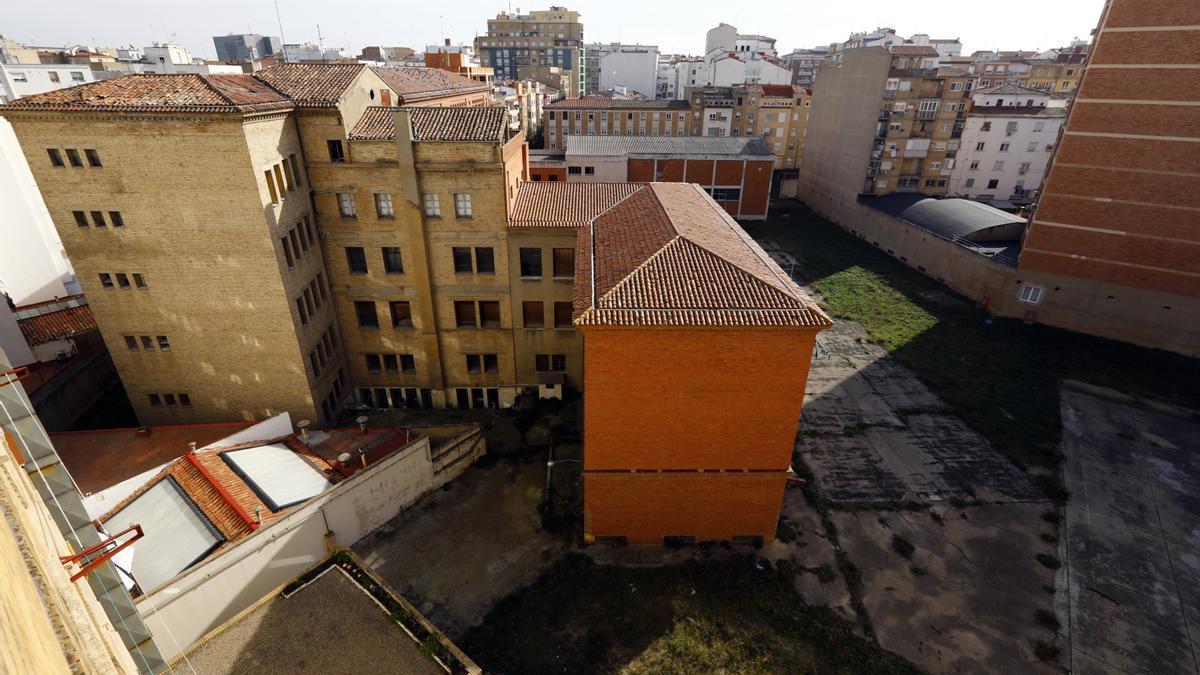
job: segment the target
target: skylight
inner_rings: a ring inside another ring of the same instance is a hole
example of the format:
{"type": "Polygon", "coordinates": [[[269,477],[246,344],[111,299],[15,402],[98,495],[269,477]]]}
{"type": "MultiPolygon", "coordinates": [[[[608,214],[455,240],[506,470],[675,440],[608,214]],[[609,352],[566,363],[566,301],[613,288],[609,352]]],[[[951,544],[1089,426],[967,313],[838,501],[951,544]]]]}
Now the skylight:
{"type": "Polygon", "coordinates": [[[222,458],[255,492],[273,512],[304,501],[332,487],[328,480],[315,468],[304,460],[286,445],[271,444],[252,448],[230,451],[221,453],[222,458]]]}

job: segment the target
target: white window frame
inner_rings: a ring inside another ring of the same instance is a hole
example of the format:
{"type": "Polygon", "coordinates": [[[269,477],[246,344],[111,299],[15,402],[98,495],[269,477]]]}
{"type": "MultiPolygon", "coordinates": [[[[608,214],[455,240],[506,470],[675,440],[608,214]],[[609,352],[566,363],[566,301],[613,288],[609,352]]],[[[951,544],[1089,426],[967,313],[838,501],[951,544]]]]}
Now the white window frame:
{"type": "Polygon", "coordinates": [[[465,218],[473,216],[473,210],[470,193],[454,193],[455,209],[456,217],[465,218]]]}
{"type": "Polygon", "coordinates": [[[424,193],[423,198],[423,207],[424,215],[428,217],[440,217],[440,204],[439,195],[436,193],[424,193]]]}
{"type": "Polygon", "coordinates": [[[1041,285],[1027,283],[1022,286],[1019,293],[1019,301],[1028,304],[1038,305],[1044,294],[1044,289],[1041,285]]]}

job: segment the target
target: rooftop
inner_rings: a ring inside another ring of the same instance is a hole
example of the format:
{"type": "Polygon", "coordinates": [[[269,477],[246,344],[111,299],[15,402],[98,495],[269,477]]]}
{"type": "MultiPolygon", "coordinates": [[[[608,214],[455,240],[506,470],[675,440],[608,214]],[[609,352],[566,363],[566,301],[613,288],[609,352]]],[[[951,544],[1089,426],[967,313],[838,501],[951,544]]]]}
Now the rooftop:
{"type": "Polygon", "coordinates": [[[1027,219],[1022,218],[977,201],[956,198],[938,199],[910,193],[898,193],[889,195],[860,197],[861,201],[868,206],[987,257],[992,257],[1006,264],[1014,265],[1027,219]]]}
{"type": "Polygon", "coordinates": [[[422,67],[373,67],[372,69],[383,81],[399,95],[403,102],[415,102],[425,98],[453,93],[465,93],[475,91],[489,91],[488,85],[438,68],[422,67]]]}
{"type": "Polygon", "coordinates": [[[445,671],[421,653],[419,645],[391,620],[383,608],[338,566],[331,566],[317,578],[286,595],[276,591],[212,631],[186,652],[187,662],[199,672],[210,674],[257,672],[376,672],[386,663],[386,670],[411,675],[444,675],[445,671]]]}
{"type": "Polygon", "coordinates": [[[279,92],[251,75],[175,74],[167,75],[147,74],[123,76],[20,98],[5,105],[2,109],[71,111],[80,110],[146,112],[182,112],[249,113],[292,109],[295,104],[279,92]]]}
{"type": "Polygon", "coordinates": [[[697,185],[678,183],[650,183],[643,186],[578,229],[575,311],[575,325],[636,327],[665,326],[823,328],[833,325],[810,298],[778,266],[736,222],[697,185]]]}
{"type": "Polygon", "coordinates": [[[689,102],[682,100],[659,99],[639,100],[616,99],[599,96],[586,96],[584,97],[563,99],[545,106],[545,109],[628,109],[635,110],[690,109],[689,102]]]}
{"type": "Polygon", "coordinates": [[[367,66],[360,64],[280,64],[258,71],[254,77],[269,85],[301,107],[334,107],[340,98],[360,75],[367,66]]]}
{"type": "Polygon", "coordinates": [[[906,45],[900,44],[898,45],[892,45],[888,47],[889,51],[894,55],[901,56],[928,56],[935,57],[939,56],[939,52],[934,47],[927,45],[906,45]]]}
{"type": "Polygon", "coordinates": [[[668,137],[646,136],[596,136],[572,135],[566,137],[566,151],[567,155],[618,156],[645,154],[661,155],[756,156],[774,157],[766,141],[758,137],[674,136],[668,137]]]}
{"type": "MultiPolygon", "coordinates": [[[[409,112],[414,141],[430,142],[504,142],[508,139],[507,113],[502,107],[432,107],[428,108],[408,107],[403,109],[409,112]]],[[[393,116],[397,108],[372,106],[368,108],[350,133],[349,140],[383,140],[390,141],[395,139],[393,116]]]]}
{"type": "Polygon", "coordinates": [[[642,184],[628,183],[522,181],[518,187],[518,191],[508,225],[515,228],[532,227],[575,228],[585,225],[593,218],[622,200],[640,188],[642,184]]]}
{"type": "Polygon", "coordinates": [[[50,342],[97,330],[96,321],[83,295],[76,295],[50,301],[28,305],[18,306],[16,313],[19,326],[27,344],[31,347],[50,342]]]}
{"type": "Polygon", "coordinates": [[[988,95],[1008,95],[1038,97],[1059,98],[1069,98],[1070,94],[1060,94],[1053,92],[1010,83],[1006,83],[995,86],[975,90],[972,94],[973,96],[988,95]]]}

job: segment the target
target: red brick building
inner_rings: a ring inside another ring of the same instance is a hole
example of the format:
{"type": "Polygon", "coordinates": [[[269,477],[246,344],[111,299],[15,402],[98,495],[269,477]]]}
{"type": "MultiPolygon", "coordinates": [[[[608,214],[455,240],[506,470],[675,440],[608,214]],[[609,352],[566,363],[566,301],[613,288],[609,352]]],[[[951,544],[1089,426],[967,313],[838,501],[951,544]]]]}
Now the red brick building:
{"type": "Polygon", "coordinates": [[[584,434],[585,537],[588,541],[619,540],[638,543],[773,539],[789,468],[815,337],[831,322],[730,216],[696,185],[652,182],[589,220],[578,232],[574,325],[582,333],[586,376],[584,434]]]}
{"type": "Polygon", "coordinates": [[[767,217],[775,156],[766,141],[758,137],[673,136],[669,137],[635,136],[568,136],[565,157],[567,180],[586,182],[687,182],[699,185],[732,216],[741,219],[763,219],[767,217]]]}
{"type": "Polygon", "coordinates": [[[1024,284],[1036,284],[1036,289],[1022,292],[1031,305],[1052,303],[1051,308],[1030,306],[1039,316],[1050,313],[1057,296],[1075,293],[1071,305],[1085,314],[1077,320],[1052,321],[1069,328],[1111,334],[1113,324],[1120,327],[1115,336],[1192,353],[1200,353],[1200,189],[1200,51],[1197,47],[1200,3],[1171,0],[1108,0],[1082,80],[1051,165],[1038,206],[1024,240],[1018,268],[1024,284]],[[1090,323],[1108,325],[1107,331],[1090,323]]]}

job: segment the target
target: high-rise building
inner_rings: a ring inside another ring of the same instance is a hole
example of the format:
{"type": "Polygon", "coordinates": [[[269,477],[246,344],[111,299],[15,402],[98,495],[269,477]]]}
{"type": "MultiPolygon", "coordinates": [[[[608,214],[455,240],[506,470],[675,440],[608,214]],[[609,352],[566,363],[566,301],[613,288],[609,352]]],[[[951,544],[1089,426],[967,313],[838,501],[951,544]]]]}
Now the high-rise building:
{"type": "Polygon", "coordinates": [[[496,78],[502,80],[526,79],[517,70],[523,66],[554,66],[570,72],[573,85],[578,88],[568,95],[581,95],[586,90],[583,57],[583,25],[580,20],[580,13],[552,5],[548,10],[536,10],[526,14],[501,12],[487,22],[487,35],[475,37],[475,50],[483,65],[493,67],[496,78]]]}
{"type": "Polygon", "coordinates": [[[827,48],[820,47],[811,49],[797,49],[781,57],[781,64],[792,72],[791,84],[811,89],[817,67],[822,63],[829,53],[827,48]]]}
{"type": "Polygon", "coordinates": [[[809,116],[804,161],[799,173],[801,196],[839,192],[847,185],[860,185],[860,193],[920,192],[931,195],[947,194],[952,163],[960,146],[974,77],[963,69],[938,67],[940,55],[934,47],[898,44],[890,47],[863,47],[834,52],[819,70],[813,89],[813,113],[809,116]]]}
{"type": "Polygon", "coordinates": [[[217,55],[217,59],[223,61],[252,61],[279,54],[282,49],[281,40],[276,37],[253,34],[231,34],[223,36],[214,36],[213,40],[217,55]]]}

